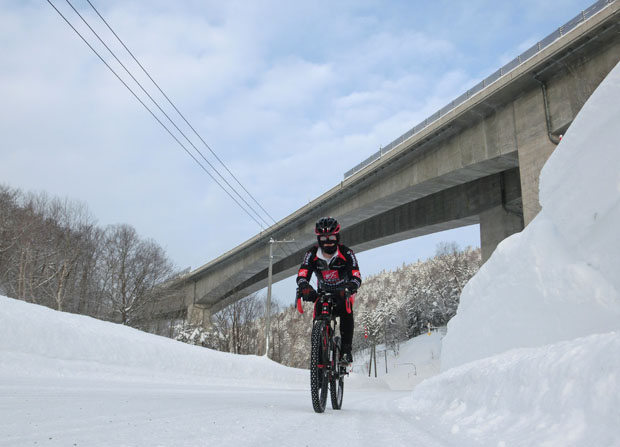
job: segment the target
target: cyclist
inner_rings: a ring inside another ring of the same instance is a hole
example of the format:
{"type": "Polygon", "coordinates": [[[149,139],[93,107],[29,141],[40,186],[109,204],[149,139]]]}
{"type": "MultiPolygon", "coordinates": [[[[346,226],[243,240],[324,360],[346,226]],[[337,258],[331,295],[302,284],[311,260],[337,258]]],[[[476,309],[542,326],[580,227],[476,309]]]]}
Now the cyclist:
{"type": "Polygon", "coordinates": [[[353,359],[351,353],[354,323],[352,308],[356,292],[360,286],[362,281],[356,256],[350,248],[340,244],[340,226],[335,218],[329,217],[323,217],[316,222],[315,229],[318,243],[305,253],[296,281],[303,301],[316,301],[317,293],[309,282],[312,274],[316,273],[318,285],[318,289],[331,293],[338,294],[342,299],[338,304],[336,311],[340,319],[340,330],[342,342],[342,362],[351,363],[353,359]]]}

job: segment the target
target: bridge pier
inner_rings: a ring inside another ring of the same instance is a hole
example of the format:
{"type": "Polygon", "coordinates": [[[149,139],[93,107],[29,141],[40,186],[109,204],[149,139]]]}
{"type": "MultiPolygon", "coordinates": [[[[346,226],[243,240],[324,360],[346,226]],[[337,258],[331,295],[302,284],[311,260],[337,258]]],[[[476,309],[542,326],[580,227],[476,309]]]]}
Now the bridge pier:
{"type": "Polygon", "coordinates": [[[481,253],[482,263],[486,262],[500,242],[512,234],[522,231],[524,227],[523,222],[523,216],[514,211],[509,210],[503,205],[499,205],[483,212],[479,215],[480,219],[480,231],[481,253]]]}
{"type": "Polygon", "coordinates": [[[187,315],[187,321],[190,325],[195,326],[200,326],[205,329],[209,329],[212,328],[212,320],[211,322],[212,313],[209,306],[198,304],[190,304],[188,308],[187,315]]]}
{"type": "Polygon", "coordinates": [[[556,146],[549,138],[545,114],[545,106],[541,89],[536,89],[515,100],[515,108],[519,165],[523,203],[523,215],[525,225],[529,224],[539,212],[541,208],[539,201],[539,179],[542,168],[554,150],[556,146]]]}

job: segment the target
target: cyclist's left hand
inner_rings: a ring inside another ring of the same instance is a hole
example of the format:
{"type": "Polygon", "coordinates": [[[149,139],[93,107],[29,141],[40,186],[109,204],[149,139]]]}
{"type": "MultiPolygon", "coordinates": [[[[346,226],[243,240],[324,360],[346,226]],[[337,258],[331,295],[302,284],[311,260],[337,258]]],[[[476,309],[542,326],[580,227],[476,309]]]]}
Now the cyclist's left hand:
{"type": "Polygon", "coordinates": [[[341,297],[345,299],[354,294],[357,292],[357,285],[353,282],[345,282],[344,287],[340,292],[341,297]]]}
{"type": "Polygon", "coordinates": [[[307,287],[302,289],[300,288],[301,299],[302,297],[303,301],[315,301],[317,297],[317,293],[315,289],[313,287],[309,286],[307,287]]]}

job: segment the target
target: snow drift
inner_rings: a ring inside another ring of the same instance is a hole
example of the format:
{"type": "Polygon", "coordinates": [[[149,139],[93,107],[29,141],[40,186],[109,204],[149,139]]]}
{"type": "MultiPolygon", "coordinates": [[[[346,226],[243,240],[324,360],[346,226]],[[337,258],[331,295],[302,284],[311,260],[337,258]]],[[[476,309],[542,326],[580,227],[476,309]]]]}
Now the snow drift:
{"type": "Polygon", "coordinates": [[[420,384],[402,407],[426,423],[431,432],[458,445],[620,446],[620,432],[616,429],[620,416],[620,276],[620,239],[617,234],[620,223],[620,152],[617,148],[620,137],[620,64],[614,68],[585,105],[541,172],[540,191],[542,210],[524,231],[503,241],[489,260],[464,288],[457,314],[451,321],[442,348],[442,373],[420,384]]]}
{"type": "Polygon", "coordinates": [[[605,333],[537,348],[521,348],[454,368],[424,382],[415,389],[413,396],[402,404],[403,410],[412,412],[439,437],[443,433],[450,434],[454,445],[465,446],[620,446],[620,434],[616,428],[620,415],[620,382],[617,377],[620,366],[620,332],[605,333]]]}
{"type": "MultiPolygon", "coordinates": [[[[89,317],[56,311],[42,306],[0,296],[0,378],[26,377],[41,378],[84,378],[131,382],[186,383],[232,387],[295,389],[309,390],[309,370],[285,367],[263,356],[245,355],[236,355],[191,345],[140,331],[123,325],[106,322],[89,317]]],[[[347,381],[348,389],[364,388],[387,389],[386,383],[373,381],[359,374],[351,374],[347,381]]]]}
{"type": "Polygon", "coordinates": [[[234,355],[185,344],[163,337],[156,336],[125,326],[102,321],[88,317],[55,311],[48,308],[0,296],[0,353],[0,376],[65,377],[92,377],[114,379],[121,377],[129,381],[147,381],[152,380],[177,382],[206,383],[213,385],[224,384],[228,386],[251,386],[248,378],[260,378],[261,385],[282,388],[307,388],[308,371],[287,368],[264,357],[234,355]]]}
{"type": "Polygon", "coordinates": [[[504,240],[474,278],[464,288],[457,313],[449,324],[442,350],[442,370],[506,351],[513,348],[534,347],[578,337],[620,329],[620,236],[620,153],[618,149],[620,113],[620,65],[615,67],[587,102],[542,170],[540,182],[541,212],[523,231],[504,240]]]}

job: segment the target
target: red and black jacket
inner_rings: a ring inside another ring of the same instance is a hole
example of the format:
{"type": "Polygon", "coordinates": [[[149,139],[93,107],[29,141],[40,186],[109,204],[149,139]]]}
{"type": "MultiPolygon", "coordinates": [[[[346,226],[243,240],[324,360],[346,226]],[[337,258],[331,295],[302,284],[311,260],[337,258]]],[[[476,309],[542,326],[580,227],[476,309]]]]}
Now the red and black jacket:
{"type": "Polygon", "coordinates": [[[309,250],[305,254],[296,279],[297,285],[301,287],[305,283],[309,283],[312,274],[316,273],[318,284],[318,288],[327,292],[335,292],[341,290],[347,282],[354,282],[358,289],[362,282],[358,264],[355,254],[351,249],[343,245],[338,245],[337,250],[333,257],[330,259],[329,263],[317,256],[318,246],[314,246],[309,250]]]}

